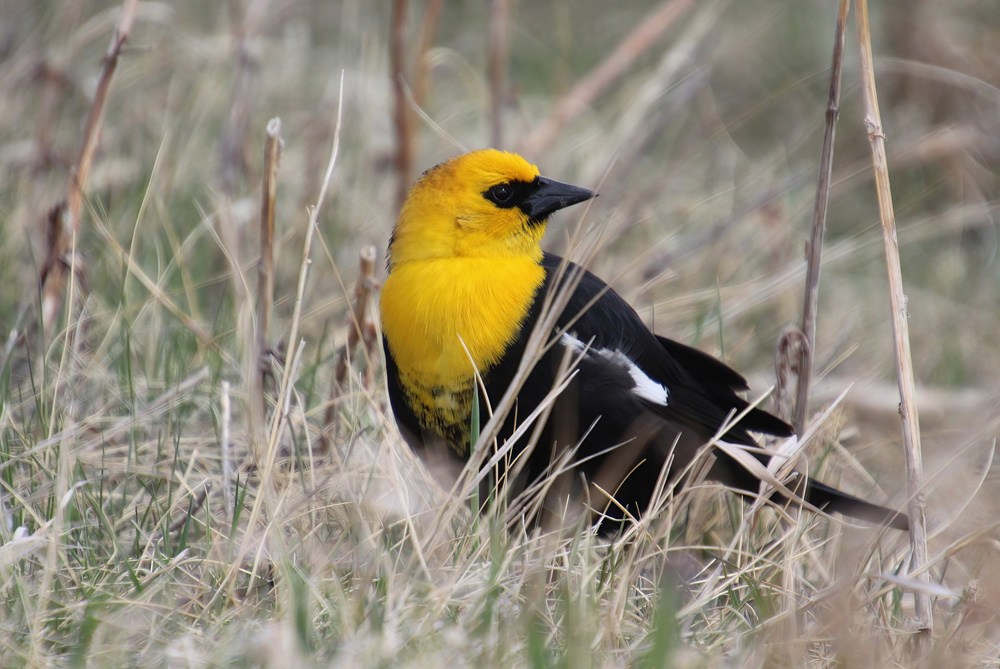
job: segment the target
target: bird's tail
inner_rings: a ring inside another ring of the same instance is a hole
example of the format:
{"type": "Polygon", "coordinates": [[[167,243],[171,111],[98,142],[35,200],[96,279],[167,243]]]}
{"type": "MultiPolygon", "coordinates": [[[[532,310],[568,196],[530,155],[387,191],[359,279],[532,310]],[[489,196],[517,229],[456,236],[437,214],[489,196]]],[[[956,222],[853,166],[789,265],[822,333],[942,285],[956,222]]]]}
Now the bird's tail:
{"type": "Polygon", "coordinates": [[[909,530],[909,520],[907,515],[901,512],[865,501],[815,480],[809,480],[804,499],[811,504],[828,512],[836,512],[851,517],[901,530],[909,530]]]}

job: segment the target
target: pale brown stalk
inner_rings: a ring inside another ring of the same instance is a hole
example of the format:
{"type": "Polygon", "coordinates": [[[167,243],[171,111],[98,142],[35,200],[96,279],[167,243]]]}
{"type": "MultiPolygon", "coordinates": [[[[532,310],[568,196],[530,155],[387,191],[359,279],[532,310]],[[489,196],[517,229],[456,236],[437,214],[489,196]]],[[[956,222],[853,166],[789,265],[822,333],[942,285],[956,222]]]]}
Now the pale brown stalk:
{"type": "MultiPolygon", "coordinates": [[[[778,417],[787,422],[792,421],[792,399],[790,390],[793,376],[798,378],[799,388],[801,388],[802,370],[809,355],[808,343],[803,332],[793,326],[787,326],[781,334],[775,356],[776,384],[773,398],[774,412],[778,417]]],[[[798,435],[804,433],[797,430],[798,435]]]]}
{"type": "Polygon", "coordinates": [[[803,434],[806,428],[812,372],[815,353],[816,322],[818,311],[818,294],[822,251],[829,197],[833,160],[836,125],[839,114],[842,66],[846,32],[846,22],[850,6],[850,0],[840,0],[836,26],[824,137],[821,155],[817,188],[814,206],[811,237],[807,249],[807,268],[802,323],[802,330],[805,340],[799,372],[793,424],[797,434],[803,434]]]}
{"type": "Polygon", "coordinates": [[[651,47],[668,28],[694,4],[691,0],[664,0],[645,16],[605,59],[574,85],[568,93],[561,98],[549,115],[524,141],[521,152],[530,157],[538,156],[555,138],[565,125],[582,113],[597,97],[626,72],[635,59],[651,47]]]}
{"type": "MultiPolygon", "coordinates": [[[[69,175],[66,201],[51,214],[51,229],[48,257],[41,271],[43,290],[41,306],[43,328],[48,338],[61,305],[63,290],[70,261],[67,257],[75,243],[85,190],[101,133],[104,111],[110,84],[124,44],[130,35],[139,0],[124,0],[120,18],[104,60],[86,122],[79,156],[75,168],[69,175]]],[[[82,272],[82,266],[78,258],[73,261],[77,272],[82,272]]]]}
{"type": "Polygon", "coordinates": [[[397,209],[401,207],[406,197],[412,179],[413,163],[413,127],[412,118],[407,98],[405,69],[407,60],[406,47],[406,30],[407,0],[393,0],[391,44],[390,53],[392,82],[394,97],[394,121],[397,141],[395,161],[397,176],[397,209]]]}
{"type": "Polygon", "coordinates": [[[377,255],[377,249],[373,244],[361,249],[359,256],[359,273],[355,288],[355,301],[351,315],[351,326],[348,331],[348,338],[346,346],[342,349],[338,358],[335,370],[335,377],[338,384],[342,387],[346,381],[349,359],[359,342],[364,342],[365,347],[370,353],[371,343],[374,333],[370,326],[368,310],[373,296],[378,289],[378,284],[375,278],[375,271],[377,255]]]}
{"type": "Polygon", "coordinates": [[[371,362],[375,354],[375,329],[369,318],[369,308],[374,294],[378,289],[378,283],[375,278],[377,251],[375,245],[368,245],[360,251],[359,272],[354,292],[354,303],[350,315],[347,341],[338,354],[335,369],[334,379],[331,384],[330,397],[324,416],[324,429],[320,439],[320,450],[329,449],[336,407],[336,403],[346,382],[351,357],[359,342],[363,342],[367,360],[366,361],[365,384],[371,386],[372,368],[371,362]]]}
{"type": "Polygon", "coordinates": [[[274,217],[277,183],[277,175],[281,146],[281,123],[279,118],[272,118],[267,124],[265,133],[264,173],[263,177],[260,227],[260,253],[257,266],[258,274],[257,328],[256,349],[253,358],[257,367],[251,374],[251,406],[252,422],[255,427],[262,427],[265,413],[264,386],[271,367],[269,336],[274,297],[274,217]]]}
{"type": "MultiPolygon", "coordinates": [[[[908,478],[910,537],[912,555],[911,572],[921,582],[928,582],[928,575],[925,569],[928,559],[921,447],[918,414],[915,399],[915,383],[908,332],[907,299],[903,290],[898,243],[885,149],[885,136],[879,110],[872,52],[867,0],[856,0],[856,18],[859,37],[865,108],[865,124],[872,151],[876,186],[888,269],[894,350],[900,399],[899,411],[902,419],[903,444],[908,478]]],[[[916,623],[923,636],[929,637],[933,623],[930,596],[925,589],[914,591],[916,623]]]]}

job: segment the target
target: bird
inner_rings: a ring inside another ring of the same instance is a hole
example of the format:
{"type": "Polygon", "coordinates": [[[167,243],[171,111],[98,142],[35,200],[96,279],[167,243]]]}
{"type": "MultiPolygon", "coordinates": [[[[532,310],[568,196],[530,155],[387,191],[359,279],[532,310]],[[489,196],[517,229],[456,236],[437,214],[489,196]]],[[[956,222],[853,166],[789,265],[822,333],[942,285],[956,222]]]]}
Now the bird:
{"type": "MultiPolygon", "coordinates": [[[[483,422],[515,380],[534,327],[546,327],[544,348],[525,378],[497,436],[498,445],[511,438],[520,423],[542,408],[535,425],[522,433],[503,462],[515,480],[505,481],[512,490],[524,490],[558,470],[565,484],[551,486],[549,495],[572,495],[587,502],[594,523],[604,530],[645,514],[663,480],[674,481],[735,414],[743,415],[718,440],[748,450],[764,465],[770,457],[759,449],[754,434],[792,437],[792,426],[739,396],[749,386],[740,374],[707,353],[653,333],[620,294],[591,272],[540,247],[551,214],[594,197],[594,191],[541,176],[537,167],[515,153],[486,148],[466,153],[429,169],[417,180],[403,203],[387,249],[387,275],[381,288],[380,315],[389,402],[400,432],[411,448],[427,461],[458,468],[471,457],[474,403],[483,422]],[[557,304],[556,318],[544,319],[546,304],[557,304]],[[565,386],[553,402],[553,389],[561,378],[565,386]],[[552,302],[559,290],[564,300],[552,302]]],[[[814,507],[898,529],[909,529],[907,516],[800,475],[796,494],[814,507]]],[[[706,477],[751,496],[760,490],[760,479],[725,451],[717,448],[706,477]]],[[[546,500],[545,508],[558,509],[564,498],[546,500]]]]}

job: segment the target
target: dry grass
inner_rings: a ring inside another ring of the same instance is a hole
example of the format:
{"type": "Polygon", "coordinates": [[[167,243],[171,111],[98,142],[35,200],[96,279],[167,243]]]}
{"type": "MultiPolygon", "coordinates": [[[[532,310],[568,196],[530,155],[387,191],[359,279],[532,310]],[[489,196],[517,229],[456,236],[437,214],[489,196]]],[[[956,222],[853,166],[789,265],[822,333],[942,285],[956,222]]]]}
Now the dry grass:
{"type": "MultiPolygon", "coordinates": [[[[354,364],[331,397],[338,352],[369,333],[351,317],[358,252],[373,243],[382,253],[394,220],[400,170],[421,169],[501,132],[511,146],[545,146],[534,157],[545,174],[601,190],[585,218],[564,213],[550,226],[549,248],[595,249],[591,262],[662,333],[719,354],[768,388],[777,337],[802,311],[805,239],[813,206],[835,14],[833,7],[788,8],[785,3],[643,2],[608,11],[603,3],[494,3],[493,43],[486,4],[399,2],[396,42],[389,3],[141,3],[103,102],[103,127],[85,185],[70,282],[77,297],[47,331],[40,327],[47,213],[65,194],[121,3],[86,0],[61,7],[19,2],[3,9],[0,49],[0,666],[152,666],[467,665],[598,666],[982,666],[998,662],[1000,498],[992,465],[1000,396],[1000,266],[997,257],[999,17],[988,0],[927,0],[872,16],[873,45],[909,316],[926,476],[929,586],[908,575],[909,543],[897,533],[749,506],[707,484],[662,492],[660,507],[613,546],[585,531],[522,536],[499,505],[476,517],[411,457],[391,422],[381,381],[367,384],[368,364],[354,364]],[[283,147],[274,195],[273,325],[257,339],[257,268],[264,159],[264,128],[280,116],[283,147]],[[921,587],[931,597],[934,630],[920,657],[915,656],[913,592],[921,587]],[[264,377],[265,422],[250,419],[259,401],[260,349],[270,346],[273,368],[264,377]],[[412,89],[421,113],[393,106],[412,89]],[[328,170],[341,103],[339,149],[332,174],[328,170]],[[331,416],[330,449],[317,447],[331,416]]],[[[855,44],[849,30],[816,327],[812,435],[798,444],[811,472],[862,495],[906,505],[885,272],[855,44]]]]}

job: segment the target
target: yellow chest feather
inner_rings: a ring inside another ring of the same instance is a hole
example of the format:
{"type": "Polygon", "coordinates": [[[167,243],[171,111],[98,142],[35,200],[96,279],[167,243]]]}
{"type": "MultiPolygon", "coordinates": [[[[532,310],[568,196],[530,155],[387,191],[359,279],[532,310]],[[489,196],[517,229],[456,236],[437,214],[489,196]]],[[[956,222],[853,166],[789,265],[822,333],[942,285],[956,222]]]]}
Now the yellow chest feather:
{"type": "Polygon", "coordinates": [[[531,257],[487,258],[450,257],[406,262],[395,266],[382,287],[380,307],[383,331],[400,373],[400,380],[417,417],[425,428],[447,436],[457,428],[467,434],[475,369],[484,372],[497,363],[518,333],[546,272],[531,257]]]}

